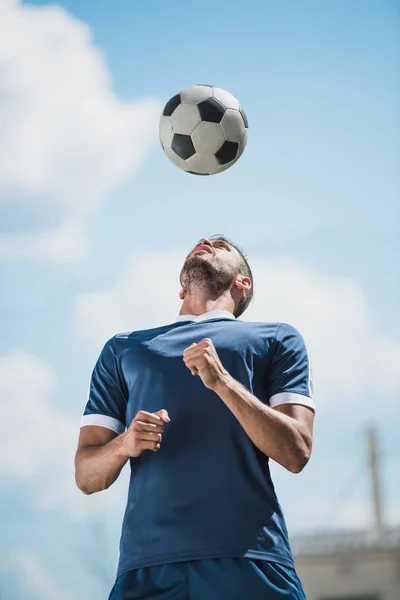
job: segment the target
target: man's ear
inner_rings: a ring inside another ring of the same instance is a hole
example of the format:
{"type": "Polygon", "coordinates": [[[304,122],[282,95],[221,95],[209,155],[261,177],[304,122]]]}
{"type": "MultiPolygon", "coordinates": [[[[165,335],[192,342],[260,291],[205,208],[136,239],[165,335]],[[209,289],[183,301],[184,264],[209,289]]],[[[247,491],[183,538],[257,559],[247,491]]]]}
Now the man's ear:
{"type": "Polygon", "coordinates": [[[183,299],[184,301],[185,295],[186,294],[184,289],[181,289],[179,293],[179,297],[182,301],[183,299]]]}
{"type": "Polygon", "coordinates": [[[238,277],[235,282],[235,286],[239,289],[242,289],[247,290],[251,288],[251,279],[247,277],[243,277],[239,276],[238,277]]]}

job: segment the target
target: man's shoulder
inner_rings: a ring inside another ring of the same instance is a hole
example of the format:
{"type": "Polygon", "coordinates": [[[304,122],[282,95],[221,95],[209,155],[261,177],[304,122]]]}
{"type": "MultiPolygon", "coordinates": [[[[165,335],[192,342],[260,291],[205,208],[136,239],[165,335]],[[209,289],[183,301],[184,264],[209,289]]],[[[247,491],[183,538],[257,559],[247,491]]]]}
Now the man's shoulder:
{"type": "Polygon", "coordinates": [[[277,332],[281,327],[284,324],[280,322],[256,321],[249,321],[238,319],[235,322],[242,328],[247,330],[262,334],[264,336],[275,336],[277,332]]]}
{"type": "Polygon", "coordinates": [[[303,341],[303,337],[297,328],[287,322],[249,321],[238,319],[235,322],[237,333],[240,331],[243,336],[248,336],[249,339],[261,339],[267,341],[270,345],[275,343],[280,344],[295,341],[299,343],[303,341]]]}
{"type": "Polygon", "coordinates": [[[150,340],[169,331],[169,330],[173,329],[180,324],[174,322],[166,325],[151,328],[143,329],[138,329],[122,332],[116,333],[113,337],[108,340],[107,344],[110,344],[114,346],[118,346],[118,343],[125,341],[134,343],[137,342],[143,342],[147,340],[150,340]]]}
{"type": "Polygon", "coordinates": [[[120,340],[128,340],[133,339],[144,340],[147,338],[151,338],[155,336],[159,335],[177,326],[177,323],[169,323],[166,325],[160,325],[157,327],[150,327],[146,329],[134,329],[130,331],[125,331],[120,333],[116,333],[111,339],[120,340]]]}
{"type": "Polygon", "coordinates": [[[237,322],[254,329],[259,329],[273,332],[280,335],[290,333],[295,333],[299,331],[296,328],[296,327],[286,322],[278,321],[280,322],[272,321],[248,321],[237,319],[236,322],[237,322]]]}

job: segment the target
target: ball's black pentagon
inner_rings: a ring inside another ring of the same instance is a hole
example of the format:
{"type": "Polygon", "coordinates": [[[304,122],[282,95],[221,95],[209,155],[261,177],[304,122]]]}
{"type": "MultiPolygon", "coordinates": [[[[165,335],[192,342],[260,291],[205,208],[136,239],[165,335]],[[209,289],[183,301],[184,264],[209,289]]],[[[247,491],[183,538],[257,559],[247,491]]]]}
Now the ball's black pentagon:
{"type": "Polygon", "coordinates": [[[172,142],[171,149],[180,157],[185,160],[189,158],[195,154],[195,149],[192,141],[190,136],[181,134],[175,134],[172,142]]]}
{"type": "Polygon", "coordinates": [[[216,153],[215,155],[220,164],[224,165],[230,162],[236,158],[238,152],[239,144],[235,142],[225,141],[221,147],[216,153]]]}
{"type": "Polygon", "coordinates": [[[211,174],[207,173],[199,173],[192,171],[186,171],[189,173],[201,176],[208,176],[211,174]]]}
{"type": "Polygon", "coordinates": [[[171,116],[172,114],[175,110],[181,103],[181,98],[180,94],[177,94],[168,101],[164,108],[163,115],[164,116],[171,116]]]}
{"type": "Polygon", "coordinates": [[[225,109],[223,105],[214,98],[210,98],[198,104],[198,108],[202,120],[215,123],[220,123],[225,113],[225,109]]]}
{"type": "Polygon", "coordinates": [[[247,117],[243,109],[241,108],[240,107],[240,112],[241,114],[246,128],[248,129],[248,122],[247,117]]]}

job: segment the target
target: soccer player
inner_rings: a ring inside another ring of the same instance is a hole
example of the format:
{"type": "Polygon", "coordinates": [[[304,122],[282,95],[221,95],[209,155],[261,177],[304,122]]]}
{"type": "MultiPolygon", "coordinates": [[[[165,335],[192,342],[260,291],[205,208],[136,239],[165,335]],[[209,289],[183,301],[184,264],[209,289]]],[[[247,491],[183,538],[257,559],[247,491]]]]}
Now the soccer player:
{"type": "Polygon", "coordinates": [[[309,358],[303,339],[296,329],[284,323],[248,322],[238,319],[251,301],[253,278],[249,265],[241,250],[224,236],[201,239],[186,258],[180,275],[182,308],[176,322],[152,329],[114,335],[103,348],[92,375],[89,397],[84,411],[75,461],[77,485],[85,495],[104,490],[113,484],[128,460],[131,470],[128,498],[122,530],[117,578],[108,600],[305,600],[304,591],[295,570],[283,513],[275,493],[269,470],[269,458],[293,473],[299,473],[309,460],[311,454],[314,405],[309,358]]]}

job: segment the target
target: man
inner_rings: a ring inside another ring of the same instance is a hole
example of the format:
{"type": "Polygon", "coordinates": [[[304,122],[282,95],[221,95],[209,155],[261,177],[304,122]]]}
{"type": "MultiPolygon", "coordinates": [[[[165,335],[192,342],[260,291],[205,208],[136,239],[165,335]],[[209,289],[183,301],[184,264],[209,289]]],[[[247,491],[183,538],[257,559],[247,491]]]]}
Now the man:
{"type": "Polygon", "coordinates": [[[117,335],[107,342],[94,369],[88,401],[84,412],[76,460],[76,483],[86,495],[106,489],[115,481],[126,462],[130,460],[131,474],[127,504],[122,531],[117,578],[109,600],[157,599],[170,600],[305,600],[304,592],[295,571],[284,518],[271,481],[268,463],[270,457],[293,473],[301,472],[311,454],[314,406],[308,354],[300,334],[290,325],[275,323],[250,323],[238,319],[252,299],[252,273],[243,253],[225,237],[202,238],[185,260],[180,276],[182,308],[175,323],[153,329],[117,335]]]}

